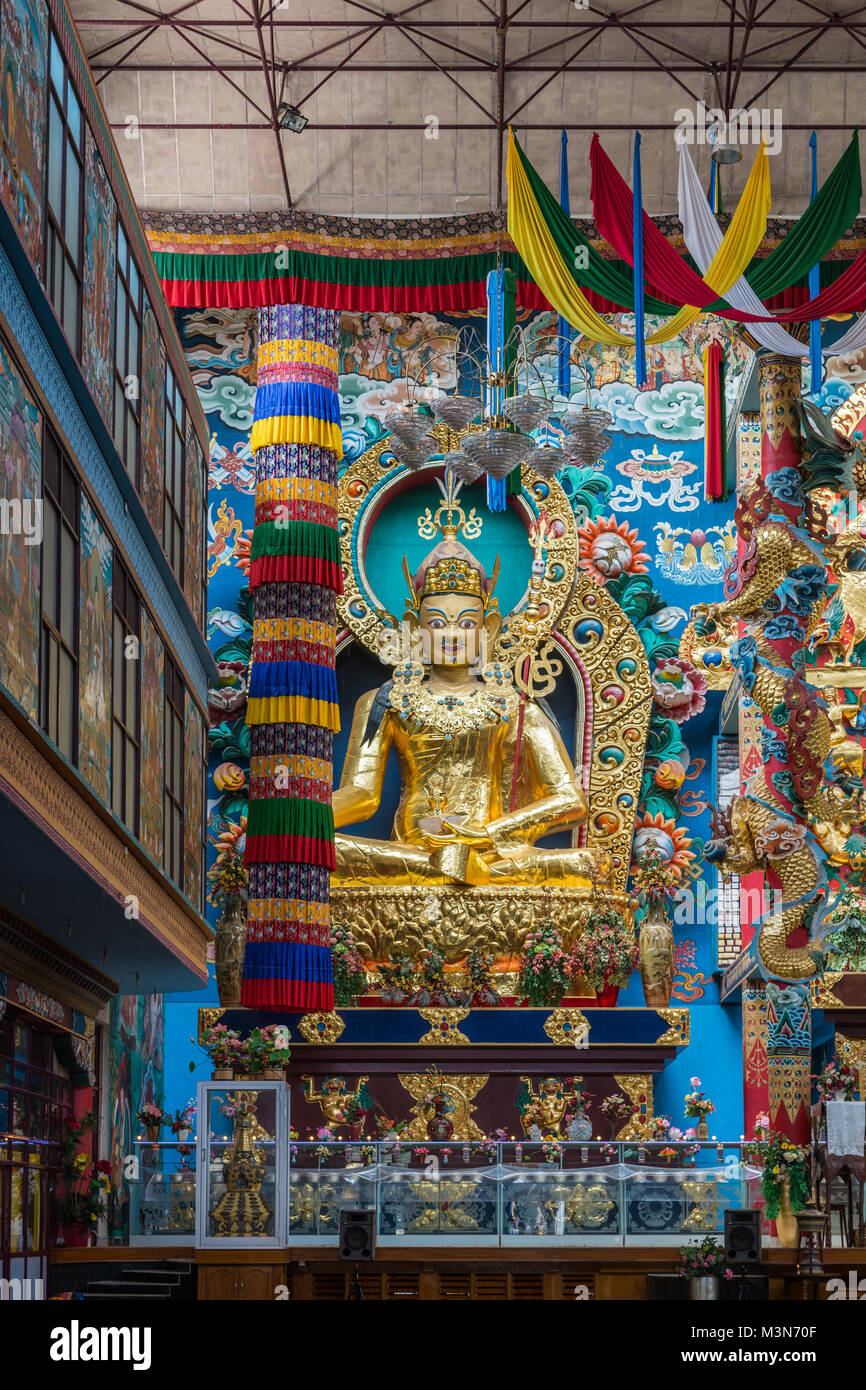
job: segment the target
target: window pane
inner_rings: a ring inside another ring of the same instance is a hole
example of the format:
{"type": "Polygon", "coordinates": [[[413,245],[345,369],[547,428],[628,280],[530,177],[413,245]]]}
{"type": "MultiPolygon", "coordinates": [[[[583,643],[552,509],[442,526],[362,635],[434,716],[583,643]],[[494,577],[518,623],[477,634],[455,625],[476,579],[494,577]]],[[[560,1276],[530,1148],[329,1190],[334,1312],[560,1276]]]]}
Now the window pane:
{"type": "Polygon", "coordinates": [[[51,242],[53,261],[53,281],[52,300],[59,315],[62,308],[63,284],[63,274],[65,261],[62,249],[57,234],[52,231],[51,236],[51,242]]]}
{"type": "Polygon", "coordinates": [[[71,136],[78,148],[81,149],[82,125],[81,110],[72,83],[68,81],[67,86],[66,108],[67,112],[67,120],[71,136]]]}
{"type": "Polygon", "coordinates": [[[125,661],[126,671],[126,697],[124,713],[124,721],[127,731],[132,734],[137,734],[137,701],[138,679],[138,661],[130,659],[125,661]]]}
{"type": "Polygon", "coordinates": [[[48,191],[49,203],[59,221],[62,216],[62,178],[64,135],[62,120],[53,96],[50,102],[48,162],[49,166],[48,191]]]}
{"type": "Polygon", "coordinates": [[[58,745],[71,762],[75,762],[73,742],[74,718],[74,665],[68,654],[61,649],[59,654],[60,662],[58,729],[58,745]]]}
{"type": "Polygon", "coordinates": [[[62,636],[69,646],[75,648],[75,611],[76,591],[75,568],[77,546],[74,539],[65,524],[61,529],[60,563],[61,567],[60,600],[60,620],[59,625],[62,636]]]}
{"type": "Polygon", "coordinates": [[[112,747],[112,811],[123,819],[122,804],[123,763],[122,765],[123,747],[122,734],[116,723],[113,728],[112,747]]]}
{"type": "Polygon", "coordinates": [[[137,306],[139,297],[139,285],[140,285],[138,272],[134,261],[130,258],[128,279],[131,297],[133,304],[137,306]]]}
{"type": "Polygon", "coordinates": [[[56,624],[57,619],[56,604],[56,579],[57,513],[53,503],[46,497],[43,503],[43,542],[42,551],[43,559],[42,582],[43,612],[50,621],[56,624]]]}
{"type": "MultiPolygon", "coordinates": [[[[128,373],[137,376],[139,369],[139,359],[138,326],[137,321],[131,317],[129,323],[129,336],[128,373]]],[[[138,383],[136,382],[136,390],[138,390],[138,383]]]]}
{"type": "Polygon", "coordinates": [[[59,47],[55,38],[52,33],[50,47],[50,67],[51,77],[61,97],[63,93],[65,67],[59,47]]]}
{"type": "Polygon", "coordinates": [[[116,310],[116,347],[115,360],[121,376],[125,375],[126,369],[126,339],[127,305],[126,296],[121,283],[118,282],[116,310]]]}
{"type": "Polygon", "coordinates": [[[118,265],[124,272],[126,268],[127,252],[128,248],[124,230],[119,219],[117,220],[117,247],[118,265]]]}
{"type": "Polygon", "coordinates": [[[65,216],[63,225],[64,237],[71,259],[77,263],[79,248],[79,222],[80,186],[81,176],[80,167],[76,159],[71,153],[67,152],[65,202],[65,216]]]}
{"type": "Polygon", "coordinates": [[[71,345],[77,350],[78,340],[78,284],[67,265],[66,271],[62,319],[64,329],[71,345]]]}
{"type": "Polygon", "coordinates": [[[76,476],[67,465],[63,467],[62,495],[62,509],[74,532],[77,536],[79,526],[76,476]]]}

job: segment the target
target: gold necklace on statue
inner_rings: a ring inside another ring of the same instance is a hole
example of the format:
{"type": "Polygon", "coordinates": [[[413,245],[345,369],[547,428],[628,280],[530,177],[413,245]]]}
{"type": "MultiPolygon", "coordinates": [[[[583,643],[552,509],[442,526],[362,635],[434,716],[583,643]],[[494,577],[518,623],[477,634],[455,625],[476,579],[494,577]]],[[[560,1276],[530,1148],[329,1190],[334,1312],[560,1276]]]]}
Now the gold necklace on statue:
{"type": "Polygon", "coordinates": [[[451,692],[433,689],[424,679],[424,666],[418,662],[409,661],[395,669],[390,699],[391,707],[401,719],[432,728],[449,738],[468,729],[483,727],[493,721],[507,721],[516,713],[517,697],[513,688],[511,671],[495,663],[484,667],[481,674],[483,684],[451,692]]]}

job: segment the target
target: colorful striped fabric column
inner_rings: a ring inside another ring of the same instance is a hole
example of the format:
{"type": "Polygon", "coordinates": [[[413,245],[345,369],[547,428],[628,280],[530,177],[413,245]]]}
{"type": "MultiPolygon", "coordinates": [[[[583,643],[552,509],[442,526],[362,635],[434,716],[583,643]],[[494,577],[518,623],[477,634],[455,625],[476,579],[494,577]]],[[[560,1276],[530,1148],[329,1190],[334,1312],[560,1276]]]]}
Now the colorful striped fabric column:
{"type": "Polygon", "coordinates": [[[249,870],[248,928],[242,996],[244,1006],[284,1010],[330,1010],[334,1005],[329,933],[329,877],[334,864],[332,797],[333,739],[339,720],[335,667],[336,599],[342,585],[337,526],[337,473],[342,450],[338,388],[339,314],[332,310],[282,305],[259,310],[258,382],[251,442],[256,455],[257,483],[250,575],[254,617],[253,647],[247,717],[251,730],[250,796],[245,857],[249,870]]]}

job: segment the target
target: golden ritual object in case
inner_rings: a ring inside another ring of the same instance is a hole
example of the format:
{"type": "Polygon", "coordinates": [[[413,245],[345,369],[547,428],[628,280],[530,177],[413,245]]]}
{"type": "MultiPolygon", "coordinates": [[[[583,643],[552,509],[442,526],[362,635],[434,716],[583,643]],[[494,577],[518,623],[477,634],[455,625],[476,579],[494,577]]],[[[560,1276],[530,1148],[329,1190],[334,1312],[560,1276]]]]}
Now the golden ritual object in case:
{"type": "MultiPolygon", "coordinates": [[[[438,542],[413,574],[403,558],[408,597],[402,621],[384,609],[371,589],[362,558],[372,521],[406,480],[405,470],[386,460],[384,440],[348,468],[339,482],[340,529],[345,588],[337,609],[349,635],[393,667],[393,677],[361,697],[354,710],[341,781],[333,800],[336,829],[336,867],[332,882],[332,921],[350,928],[370,968],[391,954],[418,955],[425,944],[433,944],[453,967],[474,948],[492,952],[498,972],[512,971],[531,927],[554,918],[569,946],[594,906],[615,905],[629,918],[626,884],[651,706],[648,662],[637,631],[607,591],[578,569],[578,535],[572,506],[559,484],[523,469],[523,494],[513,502],[528,530],[526,593],[511,612],[501,614],[496,594],[500,558],[487,570],[464,542],[478,539],[486,520],[462,505],[460,483],[449,470],[438,482],[442,502],[418,517],[418,535],[438,542]],[[363,836],[363,823],[379,811],[387,762],[393,753],[399,769],[400,793],[390,840],[363,836]],[[561,678],[572,679],[576,693],[575,740],[570,753],[547,699],[561,678]],[[568,831],[572,845],[547,849],[541,841],[568,831]]],[[[453,448],[456,436],[441,423],[433,430],[443,449],[453,448]]],[[[432,482],[436,460],[423,476],[432,482]]]]}
{"type": "Polygon", "coordinates": [[[265,1135],[256,1118],[257,1092],[252,1091],[227,1092],[226,1101],[231,1106],[234,1131],[233,1144],[223,1158],[222,1169],[226,1190],[214,1209],[212,1219],[214,1234],[218,1236],[262,1236],[269,1233],[273,1211],[260,1192],[267,1168],[267,1158],[258,1140],[265,1135]]]}

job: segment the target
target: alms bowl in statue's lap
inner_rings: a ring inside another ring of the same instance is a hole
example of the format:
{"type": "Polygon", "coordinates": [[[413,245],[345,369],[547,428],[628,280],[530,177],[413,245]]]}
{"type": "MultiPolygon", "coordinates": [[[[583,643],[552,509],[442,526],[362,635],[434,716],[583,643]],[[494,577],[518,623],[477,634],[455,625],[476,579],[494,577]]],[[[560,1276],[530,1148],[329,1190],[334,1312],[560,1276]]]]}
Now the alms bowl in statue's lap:
{"type": "Polygon", "coordinates": [[[351,930],[361,954],[370,967],[390,956],[418,959],[427,945],[435,946],[452,966],[462,962],[472,949],[493,953],[496,972],[512,971],[523,952],[528,931],[548,922],[558,927],[567,950],[580,934],[588,914],[603,905],[616,908],[630,921],[629,896],[606,888],[602,897],[587,875],[586,884],[504,885],[363,886],[332,884],[331,915],[333,924],[351,930]]]}

